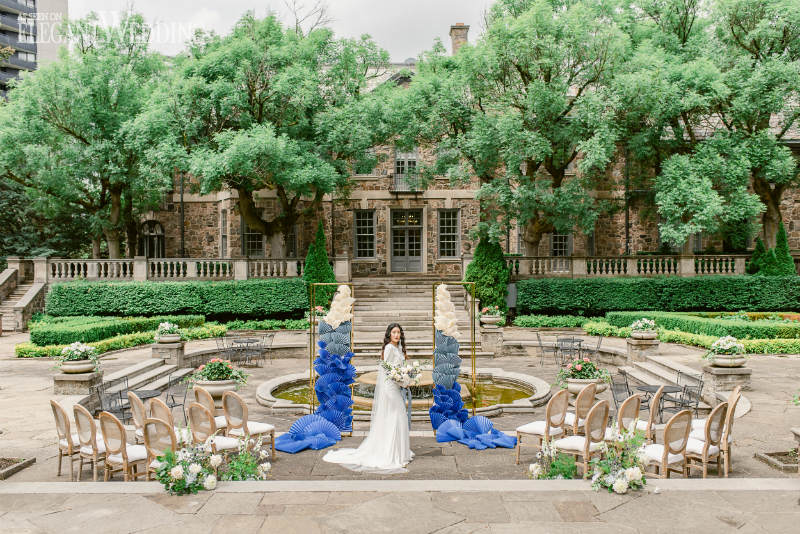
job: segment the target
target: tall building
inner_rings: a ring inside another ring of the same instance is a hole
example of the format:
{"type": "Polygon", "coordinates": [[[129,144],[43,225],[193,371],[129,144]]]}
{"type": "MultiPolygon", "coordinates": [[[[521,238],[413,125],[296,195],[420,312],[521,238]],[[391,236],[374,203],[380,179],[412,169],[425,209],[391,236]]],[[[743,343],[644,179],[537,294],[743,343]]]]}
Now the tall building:
{"type": "Polygon", "coordinates": [[[11,80],[20,78],[22,72],[36,69],[38,65],[56,59],[61,42],[57,32],[58,25],[68,12],[67,0],[0,0],[0,47],[10,47],[14,52],[8,59],[0,63],[0,96],[5,96],[8,84],[11,80]]]}

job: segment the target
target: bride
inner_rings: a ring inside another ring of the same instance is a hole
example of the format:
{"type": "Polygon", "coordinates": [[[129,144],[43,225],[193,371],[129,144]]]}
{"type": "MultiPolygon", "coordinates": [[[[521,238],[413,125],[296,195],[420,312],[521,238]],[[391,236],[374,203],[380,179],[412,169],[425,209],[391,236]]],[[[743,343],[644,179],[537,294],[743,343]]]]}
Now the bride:
{"type": "MultiPolygon", "coordinates": [[[[406,407],[399,386],[393,381],[387,379],[385,370],[379,365],[374,394],[370,429],[367,436],[357,449],[341,449],[330,451],[323,457],[324,461],[340,464],[353,471],[372,472],[387,474],[406,472],[405,466],[411,461],[414,455],[410,448],[410,439],[406,407]]],[[[386,330],[382,349],[383,360],[394,366],[402,364],[405,357],[405,340],[403,330],[399,324],[393,322],[386,330]]]]}

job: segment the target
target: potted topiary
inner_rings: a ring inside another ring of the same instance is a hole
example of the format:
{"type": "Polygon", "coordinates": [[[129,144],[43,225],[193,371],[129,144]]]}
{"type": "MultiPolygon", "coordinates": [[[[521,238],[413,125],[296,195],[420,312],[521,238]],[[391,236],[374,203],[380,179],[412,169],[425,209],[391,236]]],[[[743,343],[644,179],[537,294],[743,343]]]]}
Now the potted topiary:
{"type": "Polygon", "coordinates": [[[96,353],[95,348],[80,342],[75,342],[63,348],[59,356],[55,358],[57,362],[56,367],[60,369],[63,373],[70,374],[86,373],[93,372],[98,369],[99,365],[96,353]]]}
{"type": "Polygon", "coordinates": [[[221,399],[225,391],[235,391],[239,385],[244,385],[246,382],[247,374],[239,369],[235,369],[229,360],[223,360],[219,358],[214,358],[207,363],[201,366],[186,379],[192,384],[200,385],[207,390],[215,400],[215,403],[221,404],[221,399]]]}
{"type": "Polygon", "coordinates": [[[731,336],[725,336],[715,341],[708,352],[703,357],[710,360],[712,366],[719,367],[742,367],[746,361],[746,357],[744,354],[744,346],[735,338],[731,336]]]}
{"type": "Polygon", "coordinates": [[[181,339],[181,334],[178,325],[170,322],[164,322],[159,324],[156,334],[156,341],[159,343],[178,343],[181,339]]]}
{"type": "Polygon", "coordinates": [[[563,389],[567,388],[571,395],[575,396],[580,392],[583,387],[590,383],[597,383],[597,388],[596,393],[600,393],[606,390],[611,380],[611,376],[608,370],[600,368],[588,358],[576,359],[569,363],[557,373],[557,384],[563,389]]]}
{"type": "Polygon", "coordinates": [[[631,338],[636,339],[656,339],[657,337],[656,326],[654,321],[646,318],[642,318],[632,323],[630,327],[631,329],[631,338]]]}
{"type": "Polygon", "coordinates": [[[481,309],[480,322],[483,324],[491,325],[495,325],[499,324],[502,320],[503,316],[502,312],[499,307],[500,306],[486,306],[481,309]]]}

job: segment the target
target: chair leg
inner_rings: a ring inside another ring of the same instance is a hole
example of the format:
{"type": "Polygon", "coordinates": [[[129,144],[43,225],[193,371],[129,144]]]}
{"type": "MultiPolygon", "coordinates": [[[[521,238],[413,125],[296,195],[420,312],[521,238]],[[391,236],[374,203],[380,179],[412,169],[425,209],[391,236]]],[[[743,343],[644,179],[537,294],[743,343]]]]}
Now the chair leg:
{"type": "Polygon", "coordinates": [[[71,482],[74,481],[74,456],[70,454],[69,458],[70,466],[69,464],[70,472],[69,477],[71,482]]]}
{"type": "Polygon", "coordinates": [[[275,432],[273,429],[270,433],[271,439],[271,459],[274,461],[276,453],[275,444],[275,432]]]}
{"type": "Polygon", "coordinates": [[[61,476],[62,466],[62,460],[63,454],[61,449],[59,447],[58,464],[57,476],[61,476]]]}
{"type": "Polygon", "coordinates": [[[104,480],[106,483],[109,479],[109,466],[110,465],[106,464],[104,466],[104,480]]]}
{"type": "Polygon", "coordinates": [[[77,481],[79,482],[81,481],[81,477],[83,465],[83,458],[81,455],[79,458],[79,464],[77,476],[77,481]]]}
{"type": "Polygon", "coordinates": [[[520,458],[521,436],[519,432],[517,432],[517,443],[515,449],[516,447],[516,463],[518,466],[520,459],[520,458]]]}
{"type": "Polygon", "coordinates": [[[97,462],[99,461],[95,457],[92,461],[93,479],[93,483],[97,481],[98,472],[97,474],[97,462]]]}

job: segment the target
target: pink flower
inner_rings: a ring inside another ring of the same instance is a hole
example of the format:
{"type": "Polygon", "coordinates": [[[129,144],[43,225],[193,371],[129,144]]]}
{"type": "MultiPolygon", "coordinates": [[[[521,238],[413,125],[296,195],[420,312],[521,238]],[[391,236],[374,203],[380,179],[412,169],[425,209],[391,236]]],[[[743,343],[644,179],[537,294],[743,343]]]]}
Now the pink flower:
{"type": "Polygon", "coordinates": [[[575,367],[575,368],[577,371],[581,371],[582,367],[582,365],[581,364],[577,364],[575,367]]]}
{"type": "Polygon", "coordinates": [[[586,356],[583,360],[584,362],[588,362],[590,361],[588,357],[587,359],[586,356]]]}
{"type": "Polygon", "coordinates": [[[571,369],[572,367],[572,363],[568,363],[570,364],[567,364],[567,369],[571,369]]]}

